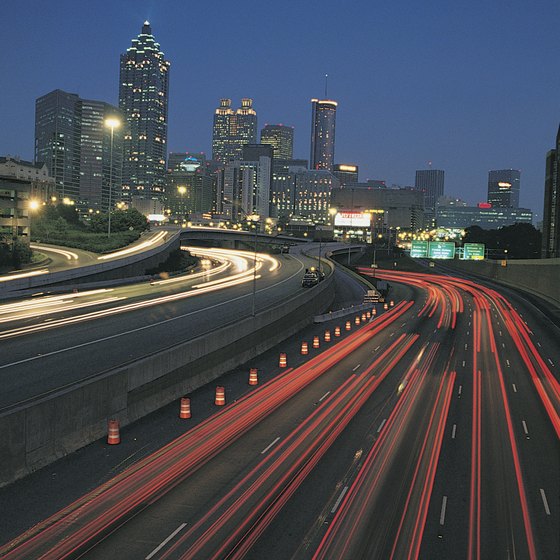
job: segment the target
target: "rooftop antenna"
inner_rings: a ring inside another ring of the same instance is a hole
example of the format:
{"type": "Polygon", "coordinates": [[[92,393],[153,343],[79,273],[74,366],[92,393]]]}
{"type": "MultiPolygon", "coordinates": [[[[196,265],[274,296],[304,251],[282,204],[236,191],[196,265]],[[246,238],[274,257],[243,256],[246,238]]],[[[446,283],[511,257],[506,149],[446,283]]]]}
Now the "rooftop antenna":
{"type": "Polygon", "coordinates": [[[428,161],[427,163],[429,168],[431,169],[432,165],[432,161],[428,161]]]}
{"type": "Polygon", "coordinates": [[[328,74],[325,74],[325,99],[328,99],[328,74]]]}

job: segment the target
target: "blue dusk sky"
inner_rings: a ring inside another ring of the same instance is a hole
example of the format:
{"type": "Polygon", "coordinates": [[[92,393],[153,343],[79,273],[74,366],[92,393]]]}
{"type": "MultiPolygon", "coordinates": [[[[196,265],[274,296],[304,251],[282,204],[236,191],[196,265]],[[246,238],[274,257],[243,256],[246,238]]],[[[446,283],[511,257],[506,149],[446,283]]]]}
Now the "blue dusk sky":
{"type": "Polygon", "coordinates": [[[18,1],[2,12],[1,86],[0,93],[0,155],[19,155],[25,159],[33,159],[35,98],[57,88],[88,98],[118,104],[119,57],[148,18],[156,39],[171,62],[168,151],[211,151],[212,116],[220,98],[229,97],[237,107],[242,97],[253,97],[260,128],[269,122],[295,126],[295,157],[309,159],[311,98],[324,96],[324,74],[329,74],[329,97],[338,101],[335,161],[358,163],[361,179],[385,179],[388,184],[413,185],[415,170],[432,167],[445,170],[445,193],[475,203],[486,199],[488,169],[514,168],[521,170],[521,205],[532,209],[542,218],[545,154],[553,145],[560,118],[560,73],[559,58],[560,2],[556,0],[374,0],[335,1],[285,0],[278,2],[247,0],[243,2],[166,0],[18,1]]]}

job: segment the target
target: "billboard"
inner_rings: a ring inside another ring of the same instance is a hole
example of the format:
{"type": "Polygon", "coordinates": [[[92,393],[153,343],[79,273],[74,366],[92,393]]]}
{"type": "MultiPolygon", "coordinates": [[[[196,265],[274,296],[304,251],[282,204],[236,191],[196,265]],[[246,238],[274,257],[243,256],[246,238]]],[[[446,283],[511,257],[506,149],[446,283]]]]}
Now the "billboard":
{"type": "Polygon", "coordinates": [[[410,257],[414,258],[428,258],[428,242],[424,241],[412,240],[411,245],[410,257]]]}
{"type": "Polygon", "coordinates": [[[429,242],[428,251],[428,257],[434,259],[454,259],[455,255],[455,242],[429,242]]]}
{"type": "Polygon", "coordinates": [[[463,246],[463,251],[462,260],[484,260],[485,256],[485,244],[479,243],[465,243],[463,246]]]}
{"type": "Polygon", "coordinates": [[[371,222],[371,214],[367,213],[355,212],[349,212],[344,211],[336,213],[334,220],[334,226],[355,227],[369,227],[371,222]]]}

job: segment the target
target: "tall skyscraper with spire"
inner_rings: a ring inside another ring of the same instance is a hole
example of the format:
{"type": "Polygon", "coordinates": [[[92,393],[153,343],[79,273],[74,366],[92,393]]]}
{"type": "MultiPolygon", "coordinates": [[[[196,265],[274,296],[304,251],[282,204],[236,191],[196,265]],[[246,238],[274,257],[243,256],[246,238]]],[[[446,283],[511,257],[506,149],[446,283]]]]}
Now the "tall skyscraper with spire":
{"type": "Polygon", "coordinates": [[[556,258],[560,257],[560,126],[556,137],[556,147],[547,153],[546,162],[545,185],[543,219],[542,252],[542,258],[556,258]]]}
{"type": "Polygon", "coordinates": [[[124,148],[122,190],[124,198],[129,200],[136,196],[144,198],[162,198],[164,193],[167,146],[168,91],[170,63],[165,57],[152,33],[150,23],[146,20],[138,37],[132,40],[132,45],[120,58],[119,105],[126,118],[126,128],[124,140],[124,148]]]}
{"type": "Polygon", "coordinates": [[[310,169],[318,170],[323,169],[332,172],[334,163],[335,139],[335,130],[337,102],[332,100],[327,99],[321,100],[312,98],[311,148],[310,161],[310,169]]]}

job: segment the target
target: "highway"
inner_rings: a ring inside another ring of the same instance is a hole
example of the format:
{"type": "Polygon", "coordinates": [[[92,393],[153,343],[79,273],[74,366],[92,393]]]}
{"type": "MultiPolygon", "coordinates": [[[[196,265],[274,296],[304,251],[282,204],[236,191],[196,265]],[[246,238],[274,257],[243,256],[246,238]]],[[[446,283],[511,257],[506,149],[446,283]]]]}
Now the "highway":
{"type": "Polygon", "coordinates": [[[467,280],[448,276],[376,271],[393,285],[395,304],[384,313],[378,304],[372,321],[352,317],[349,332],[345,320],[332,321],[320,328],[342,327],[343,336],[322,342],[298,366],[278,369],[266,383],[250,388],[235,401],[203,420],[162,449],[138,461],[1,550],[7,558],[252,558],[257,559],[318,558],[469,558],[556,558],[559,549],[560,395],[556,365],[560,359],[557,331],[539,326],[543,319],[529,306],[515,308],[500,293],[467,280]]]}
{"type": "Polygon", "coordinates": [[[0,409],[19,403],[116,367],[178,343],[195,337],[251,314],[254,276],[256,285],[255,304],[257,312],[299,290],[303,270],[315,262],[301,255],[282,255],[276,258],[263,254],[257,255],[257,269],[254,274],[254,254],[250,252],[192,248],[193,252],[202,256],[207,269],[179,277],[133,285],[53,296],[38,297],[0,305],[0,339],[3,350],[0,356],[0,382],[4,386],[0,398],[0,409]]]}

